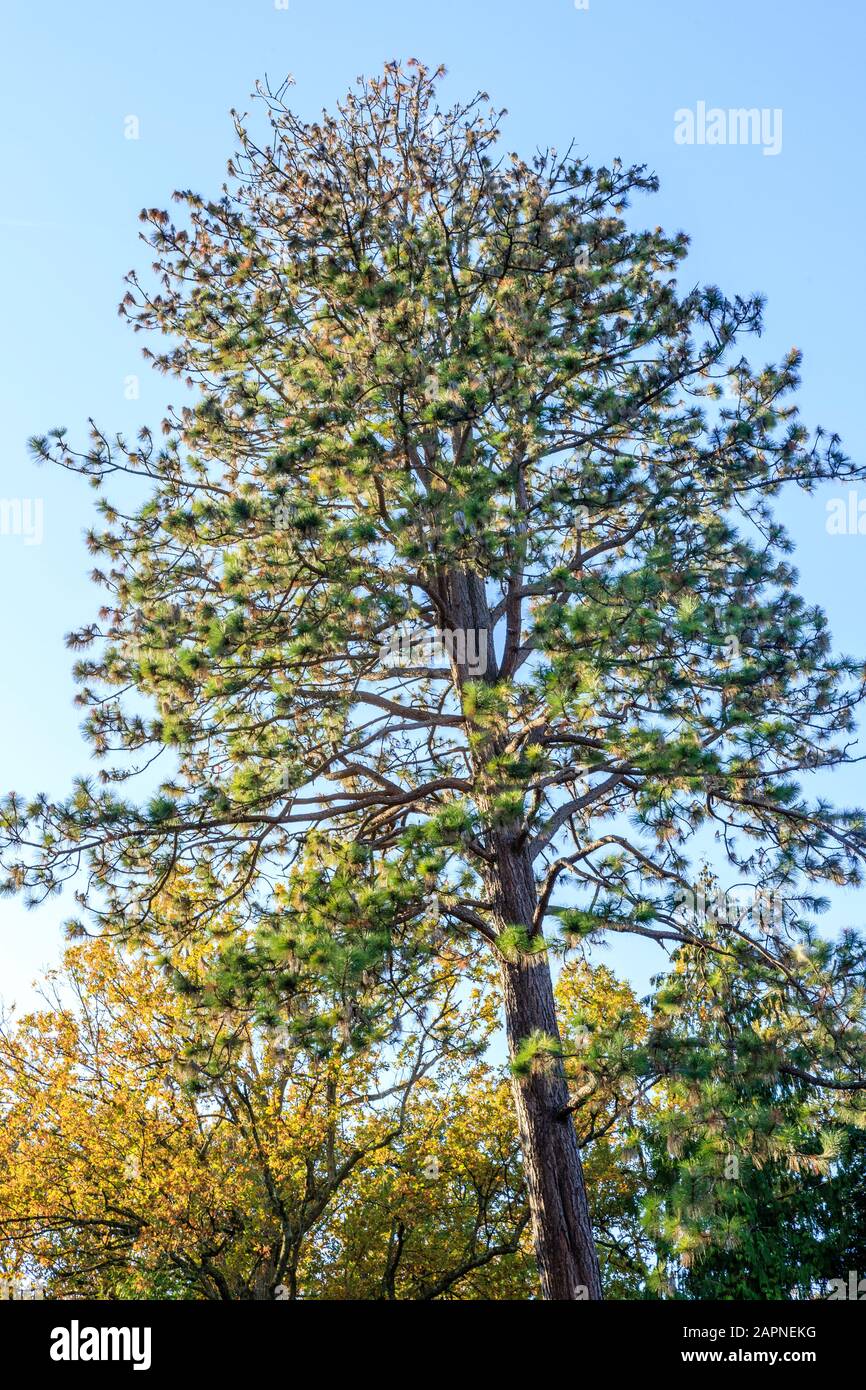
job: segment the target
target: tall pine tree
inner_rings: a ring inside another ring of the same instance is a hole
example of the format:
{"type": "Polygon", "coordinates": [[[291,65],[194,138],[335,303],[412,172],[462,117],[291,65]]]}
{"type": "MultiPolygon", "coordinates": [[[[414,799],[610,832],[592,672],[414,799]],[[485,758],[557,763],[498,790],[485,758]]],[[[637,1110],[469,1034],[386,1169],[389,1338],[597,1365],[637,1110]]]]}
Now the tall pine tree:
{"type": "MultiPolygon", "coordinates": [[[[123,312],[165,341],[152,362],[192,385],[198,396],[134,442],[98,433],[77,453],[62,430],[34,442],[35,452],[100,482],[120,470],[147,484],[142,505],[102,500],[103,528],[90,538],[109,597],[100,619],[72,639],[96,649],[77,666],[93,749],[106,759],[103,782],[82,781],[68,800],[8,798],[3,817],[8,886],[42,896],[84,866],[83,902],[103,925],[139,938],[161,931],[159,904],[192,874],[197,907],[186,929],[205,932],[226,908],[267,921],[293,961],[298,933],[356,926],[366,945],[357,976],[387,971],[390,950],[430,933],[481,936],[500,965],[519,1126],[543,1293],[548,1299],[600,1298],[601,1286],[558,1033],[544,927],[552,919],[571,939],[611,930],[684,944],[703,932],[676,909],[692,878],[685,842],[703,828],[716,832],[731,863],[780,889],[797,879],[859,882],[863,818],[806,798],[797,775],[842,763],[862,685],[861,667],[832,658],[823,616],[796,596],[787,538],[768,508],[782,484],[859,476],[831,436],[808,437],[790,402],[799,358],[753,371],[733,350],[740,336],[760,330],[762,304],[707,288],[679,294],[674,278],[687,238],[631,229],[622,216],[630,195],[656,188],[645,168],[591,168],[573,153],[509,154],[485,97],[440,110],[434,73],[391,64],[313,124],[298,119],[279,92],[262,92],[272,128],[262,142],[237,118],[240,150],[216,199],[183,192],[180,225],[160,209],[142,213],[156,278],[132,276],[123,312]],[[124,777],[164,764],[164,786],[148,800],[119,793],[124,777]],[[569,878],[579,895],[565,912],[557,894],[569,878]],[[310,906],[293,868],[320,893],[310,906]]],[[[731,926],[742,962],[771,963],[818,1011],[830,1009],[823,979],[778,936],[731,926]]],[[[837,1029],[832,1075],[859,1086],[862,1064],[837,1029]]]]}

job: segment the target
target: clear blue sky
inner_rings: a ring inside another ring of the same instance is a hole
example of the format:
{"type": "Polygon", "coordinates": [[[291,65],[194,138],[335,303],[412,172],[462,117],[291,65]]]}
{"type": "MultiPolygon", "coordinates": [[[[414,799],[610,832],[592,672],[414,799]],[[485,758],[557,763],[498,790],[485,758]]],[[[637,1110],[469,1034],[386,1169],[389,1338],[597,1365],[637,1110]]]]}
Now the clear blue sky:
{"type": "MultiPolygon", "coordinates": [[[[115,317],[125,271],[146,261],[135,218],[141,206],[165,206],[175,186],[215,192],[233,143],[228,107],[244,108],[256,77],[294,75],[293,103],[310,116],[388,59],[415,56],[450,69],[445,91],[466,96],[481,88],[508,110],[507,143],[525,152],[549,143],[563,149],[572,136],[591,162],[645,162],[660,175],[662,193],[633,207],[633,221],[689,231],[694,243],[684,280],[717,282],[728,292],[762,291],[768,296],[767,329],[752,358],[769,361],[796,343],[805,354],[802,406],[806,422],[839,429],[850,454],[864,458],[863,375],[866,107],[863,100],[864,10],[849,0],[723,0],[590,0],[586,11],[569,0],[327,0],[289,0],[285,10],[270,0],[6,0],[0,87],[5,164],[0,219],[3,302],[0,498],[43,498],[44,540],[29,546],[20,535],[0,535],[2,679],[0,683],[0,787],[62,794],[73,774],[88,769],[63,634],[93,618],[96,601],[82,539],[94,497],[80,479],[33,468],[25,452],[26,437],[61,423],[82,440],[89,414],[108,432],[157,423],[179,387],[147,372],[136,337],[115,317]],[[767,157],[759,146],[678,145],[674,140],[674,111],[706,106],[782,109],[781,153],[767,157]],[[124,399],[125,378],[140,375],[140,400],[124,399]],[[139,140],[123,138],[128,115],[140,122],[139,140]]],[[[803,592],[827,608],[840,648],[863,654],[866,537],[827,535],[825,524],[829,488],[815,498],[785,497],[781,509],[796,538],[803,592]]],[[[16,903],[0,904],[0,997],[25,1003],[31,978],[61,949],[59,904],[26,915],[16,903]]],[[[863,775],[855,769],[833,780],[838,801],[866,801],[863,775]]],[[[863,921],[866,893],[835,908],[837,920],[863,921]]]]}

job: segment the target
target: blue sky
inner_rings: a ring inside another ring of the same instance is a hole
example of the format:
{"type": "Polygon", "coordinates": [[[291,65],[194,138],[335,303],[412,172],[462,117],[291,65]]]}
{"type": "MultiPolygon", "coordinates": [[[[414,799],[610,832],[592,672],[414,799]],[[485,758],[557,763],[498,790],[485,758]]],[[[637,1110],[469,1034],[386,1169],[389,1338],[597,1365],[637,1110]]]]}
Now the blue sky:
{"type": "MultiPolygon", "coordinates": [[[[125,271],[147,263],[136,221],[141,206],[166,206],[175,186],[215,192],[234,144],[228,108],[245,109],[256,77],[295,77],[292,103],[308,117],[341,95],[358,74],[378,71],[386,59],[414,57],[449,68],[444,94],[467,96],[482,87],[508,112],[507,144],[528,154],[537,144],[564,148],[572,137],[590,162],[645,162],[661,176],[661,193],[632,207],[633,222],[688,231],[693,248],[681,282],[718,282],[728,293],[762,291],[768,298],[765,337],[749,349],[753,362],[771,360],[795,344],[805,352],[802,410],[806,422],[838,429],[850,454],[864,459],[862,327],[866,313],[864,258],[866,115],[862,94],[866,17],[850,0],[725,0],[592,0],[581,10],[570,0],[366,0],[287,0],[148,0],[148,4],[102,0],[6,0],[0,82],[6,165],[0,212],[0,260],[5,326],[1,344],[0,499],[43,499],[44,535],[38,546],[15,534],[0,534],[0,633],[4,662],[0,693],[0,788],[62,794],[72,776],[88,769],[63,635],[93,618],[97,600],[82,539],[95,497],[78,478],[35,469],[26,455],[26,437],[62,423],[83,440],[90,415],[108,432],[156,424],[181,388],[147,371],[136,336],[115,316],[125,271]],[[674,112],[705,107],[782,110],[782,149],[768,156],[759,145],[677,144],[674,112]],[[139,399],[128,399],[132,374],[139,377],[139,399]],[[139,139],[124,137],[137,117],[139,139]]],[[[827,534],[826,501],[846,490],[830,487],[815,497],[786,496],[779,507],[795,536],[802,591],[827,609],[840,649],[866,652],[861,584],[866,576],[866,537],[827,534]]],[[[26,1003],[33,975],[60,955],[62,908],[52,903],[35,913],[0,903],[0,998],[26,1003]]],[[[856,767],[833,779],[835,798],[847,804],[864,800],[863,778],[856,767]]],[[[862,922],[866,895],[836,903],[835,920],[862,922]]],[[[640,952],[624,964],[642,974],[640,952]]]]}

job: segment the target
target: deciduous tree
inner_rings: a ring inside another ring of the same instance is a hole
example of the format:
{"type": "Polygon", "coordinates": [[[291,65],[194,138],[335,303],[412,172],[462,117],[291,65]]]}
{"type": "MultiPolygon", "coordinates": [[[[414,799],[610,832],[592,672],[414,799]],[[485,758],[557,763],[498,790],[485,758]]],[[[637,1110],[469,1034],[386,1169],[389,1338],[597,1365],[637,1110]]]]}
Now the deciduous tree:
{"type": "MultiPolygon", "coordinates": [[[[313,1046],[298,1044],[287,1027],[263,1029],[243,1009],[216,1010],[141,957],[123,956],[105,939],[69,948],[64,968],[45,983],[45,1007],[0,1028],[0,1264],[6,1280],[31,1278],[52,1297],[217,1299],[528,1297],[537,1283],[524,1231],[528,1219],[516,1135],[505,1082],[479,1057],[496,1017],[480,980],[467,991],[466,966],[440,960],[428,1011],[422,1019],[410,1005],[400,1009],[403,1032],[397,1045],[355,1049],[346,1043],[338,1006],[329,1047],[319,1026],[313,1046]],[[460,1026],[445,1025],[459,989],[463,999],[460,1026]]],[[[187,959],[185,979],[189,984],[195,962],[187,959]]]]}

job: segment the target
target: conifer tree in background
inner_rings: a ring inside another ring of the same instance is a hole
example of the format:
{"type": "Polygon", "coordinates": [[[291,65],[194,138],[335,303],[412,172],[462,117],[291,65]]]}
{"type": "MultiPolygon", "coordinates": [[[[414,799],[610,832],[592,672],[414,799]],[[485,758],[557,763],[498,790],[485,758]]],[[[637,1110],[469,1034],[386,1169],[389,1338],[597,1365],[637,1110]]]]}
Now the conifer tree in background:
{"type": "Polygon", "coordinates": [[[286,1009],[309,969],[340,970],[358,1039],[376,1023],[365,1002],[398,954],[478,935],[501,971],[516,1107],[542,1292],[547,1299],[600,1298],[602,1292],[554,1005],[545,923],[572,942],[620,931],[705,950],[785,983],[809,1016],[797,1069],[805,1085],[863,1086],[866,1072],[859,1032],[847,1033],[839,1009],[857,1002],[844,963],[801,929],[789,904],[771,933],[759,922],[712,926],[679,910],[693,879],[686,842],[715,832],[722,857],[783,900],[810,882],[859,883],[864,818],[810,798],[799,776],[844,763],[864,676],[859,665],[832,657],[823,615],[796,596],[787,537],[768,509],[783,484],[860,476],[831,436],[808,437],[790,403],[799,357],[753,371],[733,349],[761,325],[761,303],[702,288],[679,295],[674,278],[687,238],[630,229],[622,215],[630,194],[656,188],[644,168],[590,168],[572,152],[510,155],[484,97],[441,111],[434,73],[393,64],[311,124],[266,89],[271,135],[260,144],[237,118],[241,150],[217,199],[182,193],[183,224],[156,209],[144,213],[157,279],[133,277],[123,308],[137,328],[165,336],[152,361],[198,391],[166,419],[161,442],[144,429],[135,444],[96,433],[82,454],[57,430],[34,449],[99,483],[118,470],[145,482],[143,503],[102,500],[104,529],[90,537],[110,599],[98,620],[72,639],[97,651],[77,666],[89,734],[106,767],[102,784],[83,780],[68,800],[8,798],[3,817],[8,886],[39,898],[85,868],[82,902],[100,925],[144,941],[166,930],[161,903],[175,896],[186,933],[206,933],[228,904],[253,935],[226,944],[223,988],[261,984],[286,1009]],[[119,794],[124,777],[165,766],[164,785],[148,802],[119,794]],[[190,881],[196,908],[182,916],[190,881]]]}
{"type": "MultiPolygon", "coordinates": [[[[866,1126],[866,1093],[855,1083],[817,1087],[801,1074],[801,1067],[829,1046],[829,1017],[819,1018],[800,992],[797,979],[781,980],[778,969],[749,963],[734,943],[711,942],[709,921],[705,940],[680,946],[649,998],[641,1002],[605,968],[571,960],[559,977],[556,993],[570,1094],[603,1264],[606,1296],[691,1299],[808,1299],[825,1296],[866,1260],[861,1178],[866,1126]]],[[[862,941],[847,933],[831,948],[813,939],[811,948],[846,991],[837,994],[832,1022],[848,1034],[847,1046],[864,1051],[863,983],[865,963],[862,941]]]]}
{"type": "MultiPolygon", "coordinates": [[[[736,947],[723,952],[689,944],[676,951],[672,970],[657,982],[646,1044],[634,1054],[639,1071],[654,1077],[653,1106],[645,1108],[635,1128],[646,1182],[645,1225],[655,1233],[660,1264],[648,1287],[686,1298],[766,1299],[815,1298],[845,1268],[839,1261],[839,1198],[853,1212],[856,1188],[851,1160],[866,1129],[866,1094],[854,1083],[815,1087],[804,1070],[814,1056],[834,1051],[833,1033],[850,1033],[850,1045],[864,1053],[863,1006],[864,954],[862,944],[848,935],[833,948],[812,940],[813,960],[823,959],[825,981],[835,975],[837,988],[832,1017],[818,1014],[802,992],[803,976],[785,979],[775,967],[745,963],[736,947]]],[[[860,1230],[860,1261],[866,1252],[860,1230]]]]}

